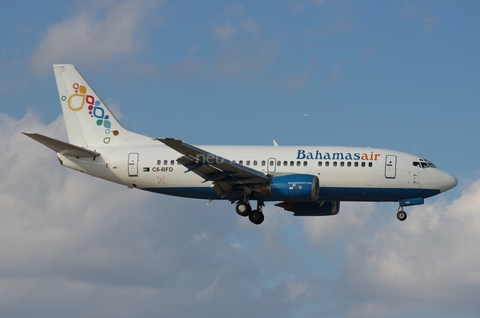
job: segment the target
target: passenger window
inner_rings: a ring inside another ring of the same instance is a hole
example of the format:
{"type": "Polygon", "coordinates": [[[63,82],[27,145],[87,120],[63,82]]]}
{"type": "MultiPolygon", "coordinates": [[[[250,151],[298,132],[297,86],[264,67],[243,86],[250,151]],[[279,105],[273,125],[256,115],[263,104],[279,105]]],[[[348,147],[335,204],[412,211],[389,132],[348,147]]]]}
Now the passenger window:
{"type": "Polygon", "coordinates": [[[247,160],[246,163],[247,166],[251,165],[250,164],[250,160],[247,160]]]}
{"type": "Polygon", "coordinates": [[[336,167],[337,166],[337,162],[333,162],[333,166],[336,167]]]}
{"type": "Polygon", "coordinates": [[[351,162],[348,162],[347,165],[349,167],[351,167],[351,162]]]}
{"type": "Polygon", "coordinates": [[[303,163],[303,166],[307,166],[308,164],[307,160],[306,162],[305,160],[303,163]]]}
{"type": "Polygon", "coordinates": [[[319,168],[320,167],[322,166],[322,162],[320,160],[318,163],[319,168]]]}
{"type": "Polygon", "coordinates": [[[271,160],[270,160],[269,164],[270,166],[274,166],[275,161],[271,160]]]}
{"type": "Polygon", "coordinates": [[[301,164],[301,162],[299,161],[297,161],[297,166],[300,166],[301,164]]]}
{"type": "Polygon", "coordinates": [[[284,161],[283,164],[284,166],[288,166],[288,162],[286,161],[284,161]]]}
{"type": "Polygon", "coordinates": [[[340,162],[340,166],[343,167],[344,167],[344,162],[340,162]]]}
{"type": "Polygon", "coordinates": [[[161,160],[157,160],[157,165],[161,165],[161,160]]]}
{"type": "Polygon", "coordinates": [[[168,165],[168,160],[164,160],[164,165],[168,165]]]}
{"type": "Polygon", "coordinates": [[[358,162],[355,162],[354,165],[356,167],[358,167],[358,162]]]}
{"type": "Polygon", "coordinates": [[[329,167],[329,161],[326,161],[325,164],[326,167],[329,167]]]}
{"type": "Polygon", "coordinates": [[[369,162],[369,167],[373,167],[373,163],[371,162],[369,162]]]}
{"type": "Polygon", "coordinates": [[[253,161],[253,165],[256,166],[257,166],[257,161],[255,161],[257,160],[253,161]]]}
{"type": "Polygon", "coordinates": [[[239,160],[239,164],[243,165],[243,160],[239,160]]]}
{"type": "Polygon", "coordinates": [[[290,161],[290,166],[294,166],[294,161],[290,161]]]}
{"type": "Polygon", "coordinates": [[[365,167],[366,166],[365,162],[362,162],[362,167],[365,167]]]}
{"type": "Polygon", "coordinates": [[[281,166],[282,165],[281,161],[277,161],[277,166],[281,166]]]}
{"type": "Polygon", "coordinates": [[[265,166],[266,164],[267,163],[263,160],[261,163],[262,166],[265,166]]]}
{"type": "Polygon", "coordinates": [[[174,165],[175,163],[174,159],[173,161],[172,159],[170,162],[170,165],[174,165]]]}

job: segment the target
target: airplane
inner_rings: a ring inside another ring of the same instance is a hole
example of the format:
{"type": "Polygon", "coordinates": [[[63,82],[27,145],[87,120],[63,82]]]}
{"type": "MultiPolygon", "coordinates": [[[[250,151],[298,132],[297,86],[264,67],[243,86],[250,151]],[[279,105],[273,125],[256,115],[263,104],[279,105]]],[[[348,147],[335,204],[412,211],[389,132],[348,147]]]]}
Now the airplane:
{"type": "Polygon", "coordinates": [[[169,138],[153,138],[135,133],[124,128],[75,67],[70,64],[57,64],[53,67],[69,143],[36,133],[22,132],[27,136],[55,151],[62,166],[129,187],[167,195],[208,200],[227,200],[234,204],[236,212],[241,216],[246,217],[254,224],[261,224],[264,220],[263,208],[268,201],[280,202],[274,205],[299,216],[320,216],[335,215],[339,213],[341,201],[377,202],[398,202],[397,218],[403,222],[407,217],[404,207],[423,204],[425,199],[449,190],[457,185],[457,179],[452,175],[439,169],[430,161],[418,156],[394,150],[371,148],[324,146],[280,146],[274,141],[274,146],[194,146],[177,139],[169,138]],[[252,201],[256,201],[256,208],[252,209],[252,201]]]}

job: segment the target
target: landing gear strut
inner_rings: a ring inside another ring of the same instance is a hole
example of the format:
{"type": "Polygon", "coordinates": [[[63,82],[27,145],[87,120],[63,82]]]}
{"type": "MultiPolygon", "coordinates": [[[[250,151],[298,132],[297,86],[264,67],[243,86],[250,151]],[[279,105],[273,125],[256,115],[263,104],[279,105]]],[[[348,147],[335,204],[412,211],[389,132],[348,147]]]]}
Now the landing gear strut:
{"type": "Polygon", "coordinates": [[[262,201],[257,200],[257,208],[256,210],[252,210],[251,206],[247,200],[240,200],[237,204],[235,209],[236,209],[237,214],[241,216],[246,217],[248,216],[250,221],[255,224],[259,225],[260,224],[264,221],[264,215],[262,211],[262,206],[263,208],[264,204],[262,201]]]}

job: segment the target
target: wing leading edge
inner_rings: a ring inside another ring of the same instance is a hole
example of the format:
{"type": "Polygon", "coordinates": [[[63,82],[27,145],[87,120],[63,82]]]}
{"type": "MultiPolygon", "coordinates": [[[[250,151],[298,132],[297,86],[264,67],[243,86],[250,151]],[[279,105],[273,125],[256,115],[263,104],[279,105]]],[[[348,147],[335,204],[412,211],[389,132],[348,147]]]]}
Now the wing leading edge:
{"type": "Polygon", "coordinates": [[[204,150],[188,144],[180,140],[169,138],[157,138],[157,140],[180,153],[184,155],[176,160],[188,169],[186,172],[193,172],[203,178],[204,182],[213,181],[215,191],[220,195],[224,195],[231,190],[242,186],[255,185],[268,182],[269,178],[266,174],[239,164],[204,150]]]}
{"type": "Polygon", "coordinates": [[[73,156],[79,158],[88,158],[92,157],[94,158],[100,155],[100,153],[80,147],[52,138],[36,133],[32,133],[22,132],[27,136],[44,145],[58,153],[65,155],[73,156]]]}

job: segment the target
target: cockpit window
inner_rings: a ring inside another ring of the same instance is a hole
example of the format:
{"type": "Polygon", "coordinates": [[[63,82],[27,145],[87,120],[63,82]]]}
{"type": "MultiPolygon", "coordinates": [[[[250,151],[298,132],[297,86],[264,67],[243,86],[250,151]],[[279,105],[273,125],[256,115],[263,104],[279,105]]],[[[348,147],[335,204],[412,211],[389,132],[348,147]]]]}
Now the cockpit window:
{"type": "Polygon", "coordinates": [[[438,168],[435,166],[436,165],[431,162],[432,161],[427,160],[426,161],[429,166],[429,167],[434,168],[438,168]]]}
{"type": "Polygon", "coordinates": [[[429,168],[437,168],[431,161],[424,159],[419,159],[419,161],[415,161],[413,162],[413,166],[424,169],[429,168]]]}

